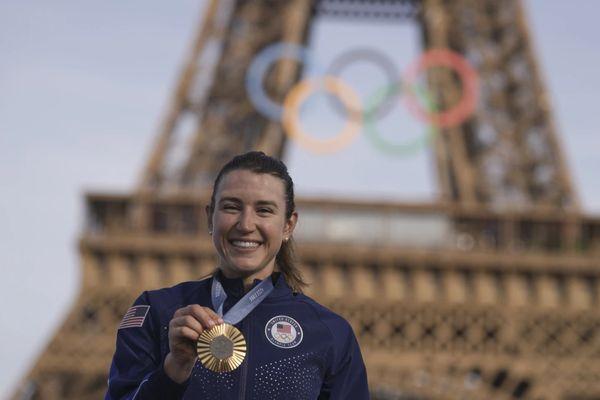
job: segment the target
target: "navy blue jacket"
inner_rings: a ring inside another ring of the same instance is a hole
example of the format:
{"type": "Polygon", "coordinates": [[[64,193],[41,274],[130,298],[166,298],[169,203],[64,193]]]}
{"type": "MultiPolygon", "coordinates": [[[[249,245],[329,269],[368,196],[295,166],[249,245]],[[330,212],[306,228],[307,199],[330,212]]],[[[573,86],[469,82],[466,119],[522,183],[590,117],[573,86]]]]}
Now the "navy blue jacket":
{"type": "MultiPolygon", "coordinates": [[[[128,399],[201,399],[206,400],[237,399],[259,400],[278,399],[369,399],[366,371],[355,335],[346,320],[302,294],[293,293],[282,276],[274,273],[275,290],[236,327],[241,330],[248,344],[248,352],[242,365],[232,372],[218,373],[206,369],[198,360],[187,383],[177,384],[164,373],[163,362],[169,352],[168,327],[175,310],[190,304],[198,304],[212,308],[210,294],[212,278],[199,281],[185,282],[170,288],[145,292],[133,304],[150,306],[140,327],[135,321],[118,330],[115,353],[110,370],[109,385],[105,400],[128,399]]],[[[220,278],[228,297],[223,309],[226,313],[244,294],[242,280],[220,278]]],[[[143,313],[147,307],[139,307],[143,313]]]]}

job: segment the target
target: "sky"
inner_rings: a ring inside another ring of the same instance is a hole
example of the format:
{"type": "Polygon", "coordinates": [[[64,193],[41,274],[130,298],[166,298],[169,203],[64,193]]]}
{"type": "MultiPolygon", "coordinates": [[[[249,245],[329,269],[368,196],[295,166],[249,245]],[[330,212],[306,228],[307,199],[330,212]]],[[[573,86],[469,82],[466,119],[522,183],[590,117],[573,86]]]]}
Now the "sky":
{"type": "MultiPolygon", "coordinates": [[[[25,0],[0,1],[0,263],[2,270],[0,301],[4,308],[0,314],[0,398],[7,397],[20,377],[27,371],[65,317],[76,298],[80,276],[76,242],[82,229],[83,195],[87,190],[128,193],[136,184],[201,15],[203,1],[181,0],[175,3],[143,0],[92,2],[25,0]]],[[[596,20],[600,3],[587,0],[530,0],[526,3],[535,47],[572,177],[586,212],[600,215],[600,136],[597,131],[597,92],[600,88],[600,43],[600,25],[596,20]]],[[[424,150],[409,157],[387,157],[368,144],[362,134],[348,149],[326,157],[317,157],[293,144],[286,158],[300,195],[319,195],[432,200],[436,193],[430,156],[424,150]]],[[[418,54],[410,26],[360,26],[360,35],[346,23],[320,21],[314,28],[313,45],[317,60],[324,65],[346,48],[367,44],[392,52],[401,69],[418,54]],[[392,44],[376,39],[383,37],[402,38],[392,44]],[[350,44],[339,45],[337,38],[353,37],[350,44]]],[[[399,111],[395,118],[402,120],[401,128],[413,135],[425,128],[399,111]]],[[[325,99],[318,97],[306,107],[320,110],[325,99]]],[[[308,116],[306,128],[317,127],[317,118],[308,116]]],[[[339,127],[340,121],[332,118],[326,128],[339,127]]],[[[385,132],[393,122],[382,121],[380,128],[385,132]]],[[[360,69],[349,72],[360,76],[360,69]]]]}

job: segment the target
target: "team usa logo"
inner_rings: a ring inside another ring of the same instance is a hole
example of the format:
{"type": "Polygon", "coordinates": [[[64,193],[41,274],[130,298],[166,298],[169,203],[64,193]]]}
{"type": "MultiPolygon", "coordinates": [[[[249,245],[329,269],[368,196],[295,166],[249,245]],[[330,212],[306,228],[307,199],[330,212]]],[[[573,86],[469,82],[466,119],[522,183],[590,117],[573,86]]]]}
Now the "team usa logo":
{"type": "Polygon", "coordinates": [[[270,343],[281,348],[293,348],[299,345],[303,338],[303,332],[301,327],[296,320],[290,317],[281,315],[282,316],[276,316],[269,320],[265,327],[265,334],[270,343]]]}

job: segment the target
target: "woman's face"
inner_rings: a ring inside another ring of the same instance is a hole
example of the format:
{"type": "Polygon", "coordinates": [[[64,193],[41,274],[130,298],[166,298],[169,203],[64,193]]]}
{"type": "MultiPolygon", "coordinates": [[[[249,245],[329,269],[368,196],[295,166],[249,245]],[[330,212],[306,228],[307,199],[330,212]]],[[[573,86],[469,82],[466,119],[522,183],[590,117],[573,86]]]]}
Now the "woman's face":
{"type": "Polygon", "coordinates": [[[219,267],[227,277],[235,277],[264,279],[273,272],[275,265],[275,258],[284,239],[290,237],[296,224],[297,216],[296,212],[286,220],[285,191],[283,180],[269,174],[259,174],[245,170],[234,170],[223,176],[215,194],[215,204],[212,216],[207,206],[208,219],[214,245],[219,257],[219,267]]]}

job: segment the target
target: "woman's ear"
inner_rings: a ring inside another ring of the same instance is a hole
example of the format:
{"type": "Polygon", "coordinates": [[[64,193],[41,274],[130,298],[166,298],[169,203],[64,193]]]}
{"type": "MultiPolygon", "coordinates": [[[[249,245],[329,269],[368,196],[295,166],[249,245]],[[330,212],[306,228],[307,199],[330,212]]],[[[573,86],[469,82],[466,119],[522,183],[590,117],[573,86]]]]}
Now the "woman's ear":
{"type": "Polygon", "coordinates": [[[295,210],[290,217],[291,218],[287,219],[284,227],[284,240],[285,238],[289,239],[292,235],[298,220],[298,214],[295,210]]]}

